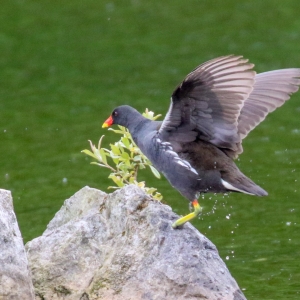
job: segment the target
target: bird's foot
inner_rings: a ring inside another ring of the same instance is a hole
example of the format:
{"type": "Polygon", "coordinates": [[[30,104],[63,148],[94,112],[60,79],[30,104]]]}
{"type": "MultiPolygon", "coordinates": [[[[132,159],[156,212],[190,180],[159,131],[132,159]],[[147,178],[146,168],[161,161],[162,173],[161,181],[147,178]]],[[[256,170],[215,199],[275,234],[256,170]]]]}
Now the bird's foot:
{"type": "Polygon", "coordinates": [[[175,229],[182,225],[198,216],[202,211],[202,209],[197,200],[194,200],[192,203],[192,204],[194,208],[194,212],[191,213],[179,219],[172,224],[172,227],[175,229]]]}

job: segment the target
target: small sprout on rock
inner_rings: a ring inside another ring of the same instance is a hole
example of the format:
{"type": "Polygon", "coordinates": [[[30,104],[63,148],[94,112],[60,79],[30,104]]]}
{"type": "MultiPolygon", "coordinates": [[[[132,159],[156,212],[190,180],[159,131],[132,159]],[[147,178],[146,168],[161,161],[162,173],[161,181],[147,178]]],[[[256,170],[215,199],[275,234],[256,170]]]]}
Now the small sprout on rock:
{"type": "MultiPolygon", "coordinates": [[[[124,127],[118,125],[118,129],[109,128],[109,130],[122,135],[119,141],[113,144],[110,144],[110,149],[102,148],[101,146],[104,135],[100,138],[97,148],[91,141],[89,141],[91,150],[83,150],[82,152],[94,158],[97,162],[93,162],[90,164],[95,164],[101,167],[108,168],[111,172],[108,177],[114,182],[115,186],[109,186],[108,188],[118,189],[130,184],[135,184],[141,188],[156,200],[160,200],[163,198],[156,188],[150,187],[146,187],[144,181],[138,181],[138,170],[149,167],[153,174],[158,178],[160,178],[160,174],[152,165],[148,159],[135,144],[128,130],[124,127]]],[[[146,109],[145,113],[142,115],[152,120],[156,120],[160,115],[155,116],[153,112],[146,109]]]]}

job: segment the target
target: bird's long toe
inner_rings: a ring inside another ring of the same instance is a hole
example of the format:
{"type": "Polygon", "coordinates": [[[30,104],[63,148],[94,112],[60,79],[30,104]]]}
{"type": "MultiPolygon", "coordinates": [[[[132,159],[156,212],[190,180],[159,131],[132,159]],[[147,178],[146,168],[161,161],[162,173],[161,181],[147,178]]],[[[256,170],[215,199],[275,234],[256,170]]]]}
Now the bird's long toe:
{"type": "Polygon", "coordinates": [[[172,226],[175,229],[183,225],[187,222],[195,218],[202,212],[202,208],[199,204],[197,200],[194,200],[192,203],[192,204],[194,208],[194,212],[191,213],[181,218],[180,218],[173,223],[172,226]]]}

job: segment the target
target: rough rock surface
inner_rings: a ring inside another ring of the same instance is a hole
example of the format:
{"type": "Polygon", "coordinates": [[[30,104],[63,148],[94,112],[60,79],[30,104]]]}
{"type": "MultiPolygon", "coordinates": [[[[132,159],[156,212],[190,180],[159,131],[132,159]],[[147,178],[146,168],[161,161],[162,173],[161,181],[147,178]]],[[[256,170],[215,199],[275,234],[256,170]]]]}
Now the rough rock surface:
{"type": "Polygon", "coordinates": [[[34,299],[33,285],[32,284],[24,245],[13,208],[13,204],[10,191],[0,189],[0,299],[6,300],[23,299],[25,300],[34,299]]]}
{"type": "Polygon", "coordinates": [[[229,299],[240,300],[245,299],[237,284],[230,274],[226,266],[219,256],[216,247],[190,224],[185,224],[182,229],[173,230],[171,224],[178,216],[171,211],[170,207],[150,199],[138,187],[131,185],[108,195],[98,190],[86,187],[77,192],[74,196],[67,200],[51,222],[42,236],[35,239],[28,243],[26,247],[36,293],[36,299],[74,299],[89,300],[93,299],[124,300],[147,299],[151,300],[198,299],[229,299]]]}

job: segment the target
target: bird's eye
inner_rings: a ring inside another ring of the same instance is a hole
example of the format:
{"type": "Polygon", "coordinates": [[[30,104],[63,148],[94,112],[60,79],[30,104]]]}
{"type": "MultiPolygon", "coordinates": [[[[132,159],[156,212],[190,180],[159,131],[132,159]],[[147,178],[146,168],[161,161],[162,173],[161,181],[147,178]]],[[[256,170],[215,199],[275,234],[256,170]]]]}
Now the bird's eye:
{"type": "Polygon", "coordinates": [[[118,112],[116,111],[115,112],[114,110],[113,115],[115,118],[118,114],[118,112]]]}

